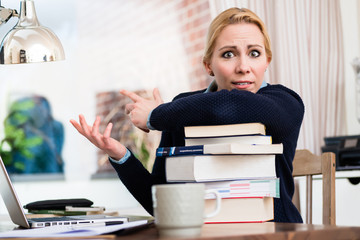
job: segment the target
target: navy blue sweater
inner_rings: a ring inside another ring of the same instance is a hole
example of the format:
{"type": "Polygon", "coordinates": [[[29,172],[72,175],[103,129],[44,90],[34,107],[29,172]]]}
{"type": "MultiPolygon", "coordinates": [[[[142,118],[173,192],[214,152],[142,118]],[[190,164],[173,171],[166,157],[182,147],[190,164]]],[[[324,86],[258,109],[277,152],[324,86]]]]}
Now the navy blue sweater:
{"type": "MultiPolygon", "coordinates": [[[[292,162],[295,152],[300,128],[304,113],[304,104],[297,93],[281,85],[269,85],[260,89],[256,94],[247,91],[231,90],[204,93],[205,90],[183,93],[179,95],[171,102],[160,105],[151,113],[150,124],[156,129],[162,131],[162,136],[159,147],[184,146],[184,126],[229,124],[255,122],[260,122],[266,125],[266,133],[272,136],[273,143],[283,143],[284,153],[275,157],[276,173],[280,180],[280,198],[275,198],[274,205],[274,222],[302,222],[302,218],[291,200],[294,192],[294,183],[292,175],[292,162]]],[[[165,172],[165,157],[156,157],[152,173],[148,172],[136,158],[131,154],[130,158],[123,164],[117,164],[110,161],[117,172],[122,182],[143,207],[151,214],[153,214],[151,195],[151,185],[160,184],[166,183],[165,172]]]]}

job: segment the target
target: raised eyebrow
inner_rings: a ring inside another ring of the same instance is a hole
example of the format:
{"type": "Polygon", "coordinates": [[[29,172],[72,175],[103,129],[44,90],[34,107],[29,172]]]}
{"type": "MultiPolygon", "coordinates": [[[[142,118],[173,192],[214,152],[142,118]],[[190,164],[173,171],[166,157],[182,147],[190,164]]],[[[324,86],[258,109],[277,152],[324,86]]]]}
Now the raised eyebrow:
{"type": "Polygon", "coordinates": [[[263,48],[263,46],[258,44],[254,44],[252,45],[248,45],[247,49],[248,48],[249,49],[254,47],[263,48]]]}
{"type": "MultiPolygon", "coordinates": [[[[231,46],[232,45],[228,46],[224,46],[219,49],[218,50],[218,51],[222,51],[224,49],[235,49],[236,51],[237,47],[235,46],[231,46]]],[[[263,48],[263,46],[258,44],[250,44],[252,45],[248,45],[247,48],[250,49],[255,47],[259,48],[263,48]]]]}
{"type": "Polygon", "coordinates": [[[224,46],[219,49],[218,50],[218,51],[222,51],[224,49],[235,49],[236,51],[237,47],[235,46],[224,46]]]}

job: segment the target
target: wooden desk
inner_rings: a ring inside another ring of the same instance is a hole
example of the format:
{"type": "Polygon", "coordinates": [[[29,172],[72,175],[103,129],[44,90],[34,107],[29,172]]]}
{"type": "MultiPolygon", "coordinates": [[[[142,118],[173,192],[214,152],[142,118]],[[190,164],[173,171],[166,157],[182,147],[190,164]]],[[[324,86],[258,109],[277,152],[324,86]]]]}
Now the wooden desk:
{"type": "MultiPolygon", "coordinates": [[[[202,236],[193,239],[214,240],[249,240],[253,239],[270,240],[304,240],[302,239],[313,240],[325,239],[327,240],[360,239],[360,227],[331,226],[304,224],[280,223],[246,223],[242,224],[205,224],[202,229],[202,236]]],[[[121,240],[152,240],[157,239],[166,240],[159,238],[156,228],[153,226],[151,227],[133,232],[130,232],[125,235],[113,236],[94,236],[93,239],[99,239],[107,240],[110,238],[121,240]]],[[[0,221],[0,231],[5,231],[13,229],[17,226],[8,221],[0,221]]],[[[74,239],[89,239],[89,237],[83,238],[71,238],[74,239]]],[[[28,240],[30,238],[24,238],[28,240]]]]}
{"type": "MultiPolygon", "coordinates": [[[[242,224],[205,224],[203,227],[201,236],[194,239],[218,240],[222,239],[231,240],[249,240],[253,239],[272,240],[289,240],[316,239],[314,240],[324,239],[328,240],[335,239],[337,240],[342,239],[360,239],[360,227],[346,227],[336,226],[314,225],[303,224],[281,223],[246,223],[242,224]]],[[[159,239],[159,237],[155,227],[147,229],[123,236],[117,236],[116,239],[123,240],[130,240],[159,239]]]]}

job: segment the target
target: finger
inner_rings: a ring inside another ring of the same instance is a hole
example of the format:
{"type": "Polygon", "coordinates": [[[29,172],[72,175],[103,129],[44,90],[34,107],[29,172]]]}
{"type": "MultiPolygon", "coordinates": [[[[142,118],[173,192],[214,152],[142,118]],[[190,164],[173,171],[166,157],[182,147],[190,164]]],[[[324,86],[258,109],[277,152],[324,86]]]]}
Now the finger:
{"type": "Polygon", "coordinates": [[[156,102],[160,104],[164,102],[163,101],[162,99],[158,88],[154,88],[153,92],[153,96],[156,102]]]}
{"type": "Polygon", "coordinates": [[[135,107],[133,103],[129,104],[126,104],[125,107],[125,113],[128,114],[132,111],[135,107]]]}
{"type": "Polygon", "coordinates": [[[79,133],[83,135],[83,131],[82,128],[79,123],[72,119],[71,118],[70,122],[75,128],[79,133]]]}
{"type": "Polygon", "coordinates": [[[102,139],[102,135],[99,132],[100,118],[101,117],[97,116],[95,121],[94,122],[91,132],[91,137],[90,141],[91,141],[96,145],[100,147],[103,145],[102,139]]]}
{"type": "Polygon", "coordinates": [[[79,115],[79,121],[84,133],[86,136],[90,136],[91,129],[89,125],[87,123],[84,116],[83,115],[79,115]]]}
{"type": "Polygon", "coordinates": [[[120,90],[120,93],[128,97],[133,101],[135,102],[140,101],[143,99],[143,98],[138,95],[135,93],[130,91],[124,90],[120,90]]]}
{"type": "Polygon", "coordinates": [[[92,134],[93,136],[97,136],[99,132],[98,130],[99,130],[100,121],[100,117],[98,116],[96,116],[96,118],[92,127],[92,134]]]}
{"type": "Polygon", "coordinates": [[[106,138],[110,138],[111,134],[111,132],[113,124],[110,122],[107,126],[105,130],[103,135],[105,139],[106,138]]]}
{"type": "Polygon", "coordinates": [[[109,146],[110,144],[111,136],[111,132],[113,124],[110,122],[107,126],[104,132],[103,137],[103,141],[105,145],[105,146],[109,146]]]}

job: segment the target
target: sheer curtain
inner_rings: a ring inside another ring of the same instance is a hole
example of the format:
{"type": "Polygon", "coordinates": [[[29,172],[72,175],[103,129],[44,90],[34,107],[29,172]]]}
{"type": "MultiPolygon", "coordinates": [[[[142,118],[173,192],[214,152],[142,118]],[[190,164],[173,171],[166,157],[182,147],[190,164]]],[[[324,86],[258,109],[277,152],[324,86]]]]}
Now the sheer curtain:
{"type": "Polygon", "coordinates": [[[345,130],[344,69],[344,62],[340,5],[339,0],[330,1],[326,0],[260,0],[222,1],[210,0],[211,12],[213,17],[225,9],[232,7],[245,7],[255,12],[264,22],[268,29],[272,43],[273,59],[267,72],[266,80],[270,83],[277,84],[282,84],[296,91],[303,99],[305,106],[305,115],[298,143],[298,148],[307,148],[317,154],[321,153],[321,148],[324,144],[323,140],[324,136],[333,136],[345,134],[345,130]]]}

